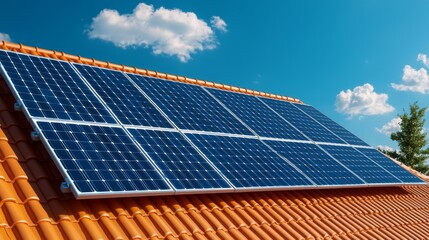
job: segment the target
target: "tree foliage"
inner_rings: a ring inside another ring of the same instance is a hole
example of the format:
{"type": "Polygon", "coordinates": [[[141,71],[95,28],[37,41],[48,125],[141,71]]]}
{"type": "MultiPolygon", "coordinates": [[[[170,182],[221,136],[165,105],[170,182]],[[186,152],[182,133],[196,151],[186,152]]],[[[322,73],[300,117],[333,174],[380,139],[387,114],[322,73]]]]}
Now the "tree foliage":
{"type": "Polygon", "coordinates": [[[424,129],[425,120],[424,118],[427,107],[420,108],[417,102],[414,103],[409,106],[409,114],[404,110],[403,114],[398,115],[401,119],[400,130],[391,134],[391,139],[398,142],[400,150],[398,160],[407,165],[425,174],[429,173],[429,166],[424,163],[429,157],[429,147],[425,147],[428,143],[427,138],[427,134],[424,129]]]}

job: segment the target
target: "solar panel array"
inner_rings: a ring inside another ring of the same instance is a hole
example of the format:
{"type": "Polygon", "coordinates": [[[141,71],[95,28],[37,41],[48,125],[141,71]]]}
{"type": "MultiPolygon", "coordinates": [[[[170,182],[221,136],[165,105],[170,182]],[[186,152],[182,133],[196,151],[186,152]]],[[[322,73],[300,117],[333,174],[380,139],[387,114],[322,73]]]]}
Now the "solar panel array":
{"type": "Polygon", "coordinates": [[[171,194],[296,189],[415,184],[425,183],[368,145],[360,139],[309,105],[288,102],[133,74],[91,66],[0,50],[0,64],[2,74],[23,111],[36,130],[76,197],[87,198],[171,194]]]}

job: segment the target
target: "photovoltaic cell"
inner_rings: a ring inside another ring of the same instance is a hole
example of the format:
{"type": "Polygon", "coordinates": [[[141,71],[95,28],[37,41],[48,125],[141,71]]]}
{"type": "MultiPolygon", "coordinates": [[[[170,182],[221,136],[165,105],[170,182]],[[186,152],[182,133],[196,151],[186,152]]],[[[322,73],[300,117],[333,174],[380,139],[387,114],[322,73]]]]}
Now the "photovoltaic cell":
{"type": "Polygon", "coordinates": [[[90,84],[92,87],[123,124],[170,128],[174,128],[137,88],[126,78],[122,72],[105,69],[78,64],[74,64],[74,65],[82,75],[90,84]]]}
{"type": "Polygon", "coordinates": [[[337,185],[350,185],[363,184],[365,183],[327,154],[315,144],[291,142],[275,141],[264,141],[278,153],[286,158],[302,171],[318,185],[332,186],[337,185]]]}
{"type": "Polygon", "coordinates": [[[401,181],[409,183],[422,183],[423,181],[419,178],[413,174],[412,174],[384,155],[375,149],[361,148],[357,148],[357,150],[373,160],[391,173],[396,177],[400,179],[401,181]]]}
{"type": "Polygon", "coordinates": [[[262,187],[275,188],[280,188],[296,186],[312,186],[312,183],[308,180],[299,172],[266,146],[261,141],[257,139],[223,136],[195,134],[186,134],[191,140],[226,177],[237,188],[258,188],[262,187]]]}
{"type": "Polygon", "coordinates": [[[114,119],[96,97],[79,77],[67,62],[60,61],[9,52],[0,50],[0,60],[20,98],[31,116],[38,117],[97,122],[110,123],[115,123],[114,119]]]}
{"type": "Polygon", "coordinates": [[[290,102],[264,98],[258,98],[265,103],[278,113],[291,124],[301,131],[301,132],[314,141],[319,142],[341,143],[344,144],[346,143],[320,124],[315,121],[300,110],[292,105],[290,102]]]}
{"type": "Polygon", "coordinates": [[[306,113],[318,122],[320,123],[349,144],[354,145],[368,146],[368,144],[363,141],[359,138],[332,120],[319,111],[313,107],[308,105],[300,104],[296,104],[292,103],[292,105],[298,108],[306,113]]]}
{"type": "Polygon", "coordinates": [[[223,188],[226,189],[231,188],[229,185],[220,175],[197,151],[179,132],[146,130],[138,129],[128,129],[132,135],[146,152],[152,159],[176,189],[183,190],[197,189],[202,190],[206,190],[223,188]]]}
{"type": "Polygon", "coordinates": [[[401,181],[398,179],[361,153],[352,147],[327,145],[321,145],[327,152],[344,165],[355,173],[360,177],[366,182],[370,184],[384,184],[388,183],[392,184],[396,183],[397,185],[401,181]]]}
{"type": "Polygon", "coordinates": [[[180,129],[194,130],[227,133],[253,135],[250,131],[223,107],[210,96],[204,89],[199,86],[170,81],[130,74],[128,74],[138,85],[169,117],[180,129]]]}
{"type": "Polygon", "coordinates": [[[368,145],[311,106],[267,99],[239,93],[131,74],[105,69],[0,50],[0,60],[6,80],[41,134],[42,139],[68,182],[70,182],[77,197],[154,195],[163,193],[232,190],[231,185],[239,190],[260,190],[300,188],[320,186],[343,186],[358,185],[363,183],[384,185],[423,182],[374,149],[344,146],[344,143],[365,146],[368,145]],[[252,130],[261,137],[287,139],[291,141],[260,140],[253,136],[252,130]],[[295,140],[311,140],[328,144],[314,144],[295,140]],[[187,131],[186,138],[181,130],[196,130],[201,132],[192,134],[187,131]],[[172,120],[179,129],[174,129],[168,120],[172,120]],[[167,118],[158,110],[157,106],[165,113],[167,118]],[[231,134],[249,135],[240,137],[231,134]]]}
{"type": "Polygon", "coordinates": [[[260,136],[277,138],[301,140],[309,140],[296,130],[273,111],[260,101],[254,96],[236,93],[228,91],[207,88],[211,93],[253,130],[260,136]]]}
{"type": "Polygon", "coordinates": [[[78,191],[84,194],[87,193],[121,193],[125,194],[140,191],[154,191],[169,190],[170,188],[162,177],[128,136],[122,128],[118,127],[106,127],[72,124],[58,123],[38,122],[37,124],[50,147],[58,158],[65,171],[70,177],[71,183],[75,185],[78,191]]]}

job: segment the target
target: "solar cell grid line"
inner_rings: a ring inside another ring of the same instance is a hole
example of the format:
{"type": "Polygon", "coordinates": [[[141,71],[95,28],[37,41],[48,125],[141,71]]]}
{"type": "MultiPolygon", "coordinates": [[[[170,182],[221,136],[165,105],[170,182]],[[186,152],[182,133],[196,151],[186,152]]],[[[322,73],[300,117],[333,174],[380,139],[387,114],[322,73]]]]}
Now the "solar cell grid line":
{"type": "Polygon", "coordinates": [[[327,142],[334,143],[347,144],[346,142],[336,136],[326,128],[322,125],[317,122],[306,114],[288,102],[260,97],[257,98],[262,101],[300,131],[312,140],[316,142],[327,142]]]}
{"type": "Polygon", "coordinates": [[[242,191],[259,190],[266,189],[266,190],[311,187],[316,186],[308,180],[306,176],[302,175],[299,171],[289,164],[282,158],[268,148],[263,142],[256,138],[250,138],[227,136],[199,134],[185,134],[223,174],[234,186],[237,191],[242,191]]]}
{"type": "Polygon", "coordinates": [[[42,140],[57,160],[56,164],[69,179],[71,185],[74,186],[74,192],[77,198],[87,198],[123,196],[154,195],[174,192],[161,175],[144,155],[127,134],[122,127],[89,125],[54,122],[36,122],[41,135],[42,140]]]}
{"type": "Polygon", "coordinates": [[[32,117],[59,119],[81,121],[108,123],[117,123],[102,104],[79,77],[67,62],[21,54],[0,50],[0,61],[3,67],[5,78],[13,92],[17,100],[24,105],[24,109],[32,117]]]}
{"type": "Polygon", "coordinates": [[[166,178],[170,181],[177,192],[187,192],[195,190],[202,192],[210,192],[233,191],[233,188],[215,168],[188,142],[182,134],[176,131],[165,131],[137,129],[127,128],[131,134],[163,173],[166,178]]]}
{"type": "Polygon", "coordinates": [[[288,160],[303,172],[317,184],[321,186],[328,186],[365,185],[365,182],[364,182],[334,159],[327,154],[315,144],[309,143],[290,142],[269,140],[264,140],[263,142],[269,145],[275,151],[284,157],[288,160]]]}
{"type": "Polygon", "coordinates": [[[242,121],[261,137],[266,137],[287,139],[300,140],[309,140],[292,126],[279,116],[272,110],[254,96],[223,90],[220,90],[211,88],[205,88],[216,98],[237,116],[242,121]]]}
{"type": "Polygon", "coordinates": [[[370,184],[393,184],[398,185],[401,181],[382,167],[374,162],[358,151],[355,148],[348,146],[324,145],[320,144],[321,147],[337,160],[347,167],[349,169],[355,173],[367,183],[370,184]]]}
{"type": "Polygon", "coordinates": [[[74,63],[72,64],[77,70],[96,92],[117,117],[122,124],[157,127],[172,128],[173,127],[147,98],[130,82],[122,72],[74,63]]]}
{"type": "Polygon", "coordinates": [[[308,105],[302,104],[291,103],[291,104],[305,113],[316,121],[323,125],[337,136],[348,143],[352,145],[363,146],[369,146],[369,145],[359,138],[341,126],[313,107],[308,105]]]}
{"type": "Polygon", "coordinates": [[[138,75],[132,74],[127,74],[150,98],[170,119],[177,127],[181,129],[201,131],[249,135],[254,135],[247,128],[206,92],[200,86],[177,82],[138,75]]]}
{"type": "Polygon", "coordinates": [[[414,183],[425,183],[425,182],[413,174],[412,174],[396,163],[375,149],[371,148],[355,148],[360,152],[364,154],[364,155],[383,167],[385,169],[391,173],[397,178],[399,178],[402,182],[411,184],[414,183]]]}

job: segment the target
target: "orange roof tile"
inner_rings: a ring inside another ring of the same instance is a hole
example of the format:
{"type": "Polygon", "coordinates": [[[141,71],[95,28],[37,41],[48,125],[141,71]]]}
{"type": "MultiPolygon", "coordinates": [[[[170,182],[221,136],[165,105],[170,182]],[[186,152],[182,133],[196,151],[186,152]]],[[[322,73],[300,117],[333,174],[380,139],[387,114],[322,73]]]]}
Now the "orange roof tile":
{"type": "Polygon", "coordinates": [[[41,142],[32,141],[30,135],[32,129],[22,112],[13,111],[14,99],[4,80],[0,80],[0,239],[170,239],[429,239],[429,186],[417,186],[347,189],[218,194],[87,200],[77,200],[70,194],[62,194],[59,187],[63,179],[41,142]]]}

